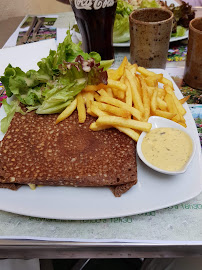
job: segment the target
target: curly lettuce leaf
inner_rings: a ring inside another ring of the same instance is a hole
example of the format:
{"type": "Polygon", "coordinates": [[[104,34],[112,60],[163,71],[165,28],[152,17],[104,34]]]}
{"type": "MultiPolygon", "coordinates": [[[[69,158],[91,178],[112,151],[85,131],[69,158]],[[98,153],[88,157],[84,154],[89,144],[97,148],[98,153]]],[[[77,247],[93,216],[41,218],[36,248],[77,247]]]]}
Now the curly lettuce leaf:
{"type": "Polygon", "coordinates": [[[26,105],[37,105],[41,103],[41,87],[38,87],[49,81],[52,78],[47,74],[46,74],[40,70],[39,71],[31,70],[25,73],[18,67],[14,68],[9,64],[5,70],[4,75],[0,79],[2,82],[6,90],[6,93],[8,97],[12,96],[13,94],[18,98],[20,102],[26,105]]]}
{"type": "Polygon", "coordinates": [[[51,78],[54,74],[54,71],[56,67],[53,65],[55,65],[56,51],[52,50],[50,50],[49,54],[46,58],[42,58],[37,64],[39,68],[40,72],[50,76],[51,78]]]}
{"type": "Polygon", "coordinates": [[[77,94],[88,84],[98,84],[101,82],[107,85],[107,73],[103,71],[103,68],[100,68],[100,65],[96,63],[94,59],[85,60],[80,54],[75,60],[75,62],[67,62],[63,61],[63,63],[58,66],[58,69],[60,74],[57,78],[57,80],[51,81],[47,84],[46,88],[43,90],[42,94],[44,98],[43,103],[37,108],[36,113],[41,114],[59,113],[67,107],[74,99],[77,94]]]}
{"type": "Polygon", "coordinates": [[[85,60],[89,60],[90,58],[94,58],[97,63],[101,61],[101,57],[100,56],[97,52],[85,53],[81,48],[81,42],[80,42],[77,44],[73,43],[71,37],[70,31],[68,30],[65,38],[63,42],[58,45],[57,52],[56,52],[54,61],[53,66],[55,68],[64,61],[69,62],[73,62],[78,55],[81,55],[85,60]]]}

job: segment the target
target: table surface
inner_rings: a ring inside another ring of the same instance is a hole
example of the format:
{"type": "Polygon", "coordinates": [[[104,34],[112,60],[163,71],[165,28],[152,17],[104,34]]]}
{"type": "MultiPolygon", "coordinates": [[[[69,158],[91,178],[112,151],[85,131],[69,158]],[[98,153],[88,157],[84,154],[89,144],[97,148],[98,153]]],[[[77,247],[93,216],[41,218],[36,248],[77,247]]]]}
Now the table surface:
{"type": "MultiPolygon", "coordinates": [[[[190,256],[197,256],[202,255],[202,228],[200,225],[202,222],[202,194],[190,201],[165,209],[135,216],[120,218],[115,218],[104,220],[78,221],[72,221],[52,220],[22,216],[6,212],[0,211],[0,258],[31,258],[35,257],[42,258],[116,258],[149,257],[167,257],[190,256]]],[[[4,44],[22,20],[24,17],[19,17],[0,22],[0,47],[4,44]]],[[[115,53],[129,55],[129,48],[124,48],[120,49],[116,48],[115,53]]],[[[65,18],[64,14],[58,14],[60,18],[65,18]]],[[[184,63],[178,64],[179,67],[184,63]]],[[[173,64],[174,68],[177,64],[173,64]]]]}

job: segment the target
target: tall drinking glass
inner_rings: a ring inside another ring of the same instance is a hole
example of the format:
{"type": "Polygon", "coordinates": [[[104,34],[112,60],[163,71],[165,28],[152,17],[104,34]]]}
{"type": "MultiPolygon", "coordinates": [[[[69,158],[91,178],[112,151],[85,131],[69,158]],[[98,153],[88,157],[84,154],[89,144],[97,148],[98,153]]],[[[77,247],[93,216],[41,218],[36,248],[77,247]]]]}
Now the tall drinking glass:
{"type": "Polygon", "coordinates": [[[117,0],[70,0],[71,6],[74,12],[78,27],[82,37],[82,42],[83,50],[88,53],[92,51],[98,52],[103,60],[107,60],[115,58],[114,57],[113,40],[113,28],[117,3],[117,0]]]}
{"type": "Polygon", "coordinates": [[[184,80],[188,85],[194,88],[202,90],[202,17],[199,17],[192,20],[189,25],[189,34],[188,49],[187,53],[185,69],[184,80]]]}

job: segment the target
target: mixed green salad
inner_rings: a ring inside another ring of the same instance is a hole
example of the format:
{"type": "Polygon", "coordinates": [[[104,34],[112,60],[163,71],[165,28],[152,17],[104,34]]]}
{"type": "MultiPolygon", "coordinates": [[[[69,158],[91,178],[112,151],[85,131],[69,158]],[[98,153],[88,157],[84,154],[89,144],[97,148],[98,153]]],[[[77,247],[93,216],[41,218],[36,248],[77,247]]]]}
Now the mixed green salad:
{"type": "Polygon", "coordinates": [[[129,28],[129,16],[130,14],[133,10],[133,6],[127,3],[126,1],[122,0],[118,0],[117,3],[116,14],[114,23],[113,36],[113,42],[115,43],[119,43],[126,42],[130,39],[129,28]]]}
{"type": "MultiPolygon", "coordinates": [[[[169,6],[167,5],[166,1],[147,0],[142,0],[138,8],[159,8],[161,7],[172,11],[174,15],[174,21],[173,26],[172,33],[171,37],[179,37],[184,36],[189,24],[189,21],[194,18],[195,15],[193,10],[192,10],[190,5],[182,1],[182,5],[178,6],[173,5],[173,4],[169,6]]],[[[129,16],[132,11],[136,8],[137,8],[130,4],[126,1],[122,0],[118,0],[117,3],[116,15],[114,24],[113,37],[113,42],[115,43],[119,43],[128,42],[130,38],[129,29],[129,16]]]]}
{"type": "Polygon", "coordinates": [[[16,111],[25,114],[25,111],[21,108],[20,104],[24,105],[28,111],[36,110],[36,114],[49,114],[62,112],[74,99],[77,94],[88,84],[98,84],[100,83],[107,84],[107,74],[106,69],[110,67],[114,60],[101,61],[100,55],[96,52],[92,52],[88,54],[83,52],[80,46],[82,44],[76,44],[72,42],[70,31],[67,31],[67,35],[63,42],[59,44],[57,51],[51,50],[48,56],[37,63],[39,68],[37,71],[33,70],[30,70],[26,73],[18,67],[13,67],[9,64],[6,68],[4,74],[0,79],[6,90],[6,94],[9,98],[14,95],[16,98],[9,105],[5,99],[2,102],[7,115],[1,122],[1,131],[5,133],[16,111]]]}

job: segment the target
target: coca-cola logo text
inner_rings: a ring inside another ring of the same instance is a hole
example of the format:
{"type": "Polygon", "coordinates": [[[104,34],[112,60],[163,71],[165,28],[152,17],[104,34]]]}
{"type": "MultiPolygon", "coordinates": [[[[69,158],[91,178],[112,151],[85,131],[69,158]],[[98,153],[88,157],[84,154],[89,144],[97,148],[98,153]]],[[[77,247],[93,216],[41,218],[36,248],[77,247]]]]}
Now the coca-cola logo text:
{"type": "Polygon", "coordinates": [[[97,10],[101,8],[103,8],[110,7],[114,5],[114,0],[75,0],[75,7],[78,9],[83,9],[90,10],[94,9],[97,10]]]}

